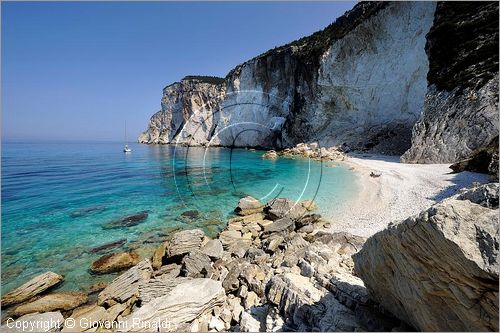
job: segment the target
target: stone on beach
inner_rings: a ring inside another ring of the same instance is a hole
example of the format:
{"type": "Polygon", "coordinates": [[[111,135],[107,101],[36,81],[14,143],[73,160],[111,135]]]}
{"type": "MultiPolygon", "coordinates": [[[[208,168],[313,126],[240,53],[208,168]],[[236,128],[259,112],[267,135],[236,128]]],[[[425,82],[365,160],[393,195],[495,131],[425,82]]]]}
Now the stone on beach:
{"type": "Polygon", "coordinates": [[[139,262],[139,256],[134,253],[120,252],[122,253],[117,253],[106,255],[93,262],[90,269],[92,273],[97,274],[104,274],[121,271],[125,269],[129,268],[135,265],[139,262]]]}
{"type": "Polygon", "coordinates": [[[288,232],[293,231],[294,227],[295,229],[295,224],[293,220],[287,217],[283,218],[281,218],[275,221],[264,228],[263,235],[264,235],[277,232],[288,232]]]}
{"type": "Polygon", "coordinates": [[[9,306],[11,305],[20,303],[30,299],[37,295],[58,284],[63,281],[64,277],[58,274],[49,271],[33,278],[21,286],[6,294],[2,298],[1,302],[3,307],[9,306]]]}
{"type": "Polygon", "coordinates": [[[271,220],[276,220],[284,217],[288,217],[293,220],[295,220],[307,213],[306,209],[301,205],[296,203],[289,199],[283,198],[278,198],[271,201],[264,206],[264,211],[267,217],[271,220]]]}
{"type": "Polygon", "coordinates": [[[221,258],[222,255],[224,250],[221,241],[217,239],[212,239],[214,240],[210,240],[205,244],[201,247],[200,251],[205,254],[209,256],[210,258],[217,259],[221,258]]]}
{"type": "Polygon", "coordinates": [[[158,269],[162,266],[164,257],[168,246],[168,241],[165,241],[156,249],[153,255],[151,260],[153,269],[157,270],[158,269]]]}
{"type": "Polygon", "coordinates": [[[235,212],[239,215],[249,215],[261,212],[263,208],[263,205],[256,199],[250,196],[247,196],[239,200],[238,206],[235,208],[235,212]]]}
{"type": "Polygon", "coordinates": [[[133,296],[138,296],[139,285],[147,281],[151,278],[153,271],[149,260],[143,260],[113,280],[98,296],[97,305],[107,305],[111,306],[117,303],[123,303],[133,296]]]}
{"type": "Polygon", "coordinates": [[[190,322],[202,315],[211,311],[216,307],[222,306],[225,300],[226,296],[220,282],[209,279],[193,279],[184,282],[176,286],[167,294],[157,298],[139,308],[126,318],[123,331],[158,331],[151,323],[164,320],[168,322],[168,327],[162,328],[162,330],[169,331],[177,331],[185,324],[190,322]],[[152,325],[144,327],[140,327],[133,324],[138,321],[152,325]]]}
{"type": "Polygon", "coordinates": [[[84,306],[74,309],[70,317],[73,320],[69,320],[70,325],[65,327],[61,330],[64,332],[82,332],[92,328],[94,326],[90,323],[96,323],[100,321],[106,320],[108,316],[107,312],[105,308],[94,304],[95,305],[90,305],[84,306]]]}
{"type": "Polygon", "coordinates": [[[163,296],[167,294],[174,288],[178,285],[186,281],[190,280],[190,278],[180,277],[172,278],[163,276],[158,278],[152,279],[139,285],[138,295],[138,299],[144,304],[148,303],[157,298],[163,296]]]}
{"type": "Polygon", "coordinates": [[[190,277],[209,277],[213,269],[212,269],[210,257],[200,251],[192,251],[187,255],[183,258],[182,262],[183,266],[182,270],[185,276],[190,277]]]}
{"type": "Polygon", "coordinates": [[[199,229],[193,229],[191,230],[187,230],[176,232],[170,239],[167,248],[166,252],[168,258],[186,254],[192,251],[200,249],[204,236],[205,236],[203,231],[199,229]]]}
{"type": "Polygon", "coordinates": [[[71,310],[87,302],[87,296],[85,293],[77,292],[54,292],[41,297],[31,302],[26,303],[18,306],[12,311],[12,314],[16,316],[20,316],[31,313],[40,312],[38,313],[49,312],[59,310],[65,310],[63,311],[71,310]]]}

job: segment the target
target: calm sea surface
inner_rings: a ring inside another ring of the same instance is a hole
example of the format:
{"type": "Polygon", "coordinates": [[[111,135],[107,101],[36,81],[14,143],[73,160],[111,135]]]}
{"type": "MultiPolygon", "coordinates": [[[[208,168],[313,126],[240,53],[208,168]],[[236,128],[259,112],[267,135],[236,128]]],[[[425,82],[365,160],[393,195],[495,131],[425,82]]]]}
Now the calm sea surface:
{"type": "Polygon", "coordinates": [[[295,200],[314,199],[320,207],[320,213],[332,217],[356,192],[354,174],[345,167],[329,162],[318,162],[301,159],[262,160],[260,151],[219,148],[181,148],[132,144],[133,153],[124,154],[120,143],[96,143],[46,144],[4,143],[2,147],[1,224],[2,292],[7,292],[36,275],[49,270],[66,276],[61,290],[87,290],[91,284],[112,279],[114,275],[92,276],[88,270],[91,262],[111,251],[132,250],[145,257],[150,255],[161,241],[173,230],[200,227],[209,235],[213,236],[224,227],[241,197],[251,195],[266,202],[276,197],[285,197],[295,200]],[[137,225],[110,229],[105,227],[112,221],[147,210],[149,216],[137,225]],[[123,239],[121,247],[96,252],[93,247],[123,239]],[[181,217],[182,213],[191,210],[198,211],[199,217],[181,217]]]}

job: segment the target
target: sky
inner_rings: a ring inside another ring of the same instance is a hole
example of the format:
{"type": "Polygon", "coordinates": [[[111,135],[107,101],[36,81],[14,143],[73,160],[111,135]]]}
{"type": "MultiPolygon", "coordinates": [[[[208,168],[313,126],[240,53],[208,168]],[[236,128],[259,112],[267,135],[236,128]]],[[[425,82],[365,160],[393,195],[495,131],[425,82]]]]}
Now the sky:
{"type": "Polygon", "coordinates": [[[245,2],[189,3],[167,2],[1,2],[2,141],[123,141],[126,121],[128,141],[135,141],[140,133],[145,130],[152,114],[159,110],[162,88],[188,75],[210,75],[224,77],[233,67],[267,50],[310,34],[325,27],[354,6],[354,2],[245,2]]]}

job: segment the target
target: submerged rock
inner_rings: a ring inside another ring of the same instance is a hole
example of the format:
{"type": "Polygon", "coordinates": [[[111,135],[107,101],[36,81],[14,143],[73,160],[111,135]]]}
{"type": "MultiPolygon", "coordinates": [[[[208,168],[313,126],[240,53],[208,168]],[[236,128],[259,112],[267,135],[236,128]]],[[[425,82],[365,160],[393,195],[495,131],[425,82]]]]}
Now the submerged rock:
{"type": "Polygon", "coordinates": [[[179,216],[183,219],[188,220],[198,219],[196,218],[200,217],[200,212],[196,210],[189,210],[184,212],[179,216]]]}
{"type": "Polygon", "coordinates": [[[139,256],[134,253],[120,252],[122,253],[117,253],[106,255],[93,262],[90,269],[92,273],[97,274],[105,274],[120,271],[131,267],[135,265],[139,262],[139,256]]]}
{"type": "Polygon", "coordinates": [[[85,293],[75,292],[55,292],[46,295],[42,297],[31,302],[20,305],[15,308],[11,313],[15,316],[20,316],[31,313],[40,312],[38,313],[49,312],[59,310],[63,311],[71,310],[87,302],[87,296],[85,293]]]}
{"type": "Polygon", "coordinates": [[[81,208],[76,210],[71,213],[70,215],[72,218],[76,218],[92,214],[95,214],[103,211],[106,210],[106,207],[102,206],[93,206],[95,207],[91,207],[81,208]]]}
{"type": "Polygon", "coordinates": [[[131,215],[109,222],[103,226],[104,229],[108,229],[121,228],[129,227],[137,225],[142,222],[147,218],[149,214],[148,211],[142,211],[136,214],[132,215],[131,215]]]}
{"type": "Polygon", "coordinates": [[[99,252],[118,247],[120,247],[126,243],[127,241],[128,240],[124,238],[118,240],[107,243],[97,246],[90,248],[88,252],[92,254],[95,253],[99,253],[99,252]]]}
{"type": "Polygon", "coordinates": [[[354,255],[356,274],[362,278],[369,291],[369,295],[400,319],[423,331],[498,331],[498,298],[499,268],[498,210],[484,207],[467,200],[448,199],[434,206],[417,216],[392,225],[368,239],[361,251],[354,255]]]}
{"type": "Polygon", "coordinates": [[[58,274],[49,271],[33,278],[21,286],[6,294],[2,298],[1,302],[3,307],[21,303],[32,298],[37,295],[58,284],[63,281],[64,277],[58,274]]]}

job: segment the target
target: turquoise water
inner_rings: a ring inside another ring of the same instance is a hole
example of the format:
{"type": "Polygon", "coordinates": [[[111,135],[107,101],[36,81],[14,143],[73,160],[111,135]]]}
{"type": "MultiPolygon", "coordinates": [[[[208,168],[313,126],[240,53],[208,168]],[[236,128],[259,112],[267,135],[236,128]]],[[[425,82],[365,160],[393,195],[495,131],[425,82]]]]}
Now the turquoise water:
{"type": "Polygon", "coordinates": [[[65,275],[65,281],[60,289],[73,290],[87,290],[92,283],[111,280],[114,275],[92,276],[88,270],[90,263],[109,251],[93,253],[92,248],[116,240],[127,239],[122,246],[107,251],[132,250],[144,257],[149,256],[159,243],[176,228],[202,227],[208,235],[214,235],[221,229],[242,196],[251,195],[265,202],[275,197],[287,197],[294,200],[315,199],[323,214],[332,214],[346,203],[354,193],[354,174],[344,167],[328,162],[323,163],[301,159],[262,160],[262,151],[220,148],[181,148],[132,144],[133,153],[127,154],[122,153],[122,144],[102,143],[43,144],[3,143],[2,148],[2,211],[1,242],[2,293],[18,286],[34,276],[49,270],[65,275]],[[148,217],[136,225],[121,228],[105,229],[107,223],[143,211],[148,211],[148,217]],[[179,216],[187,210],[196,210],[200,216],[192,218],[179,216]]]}

